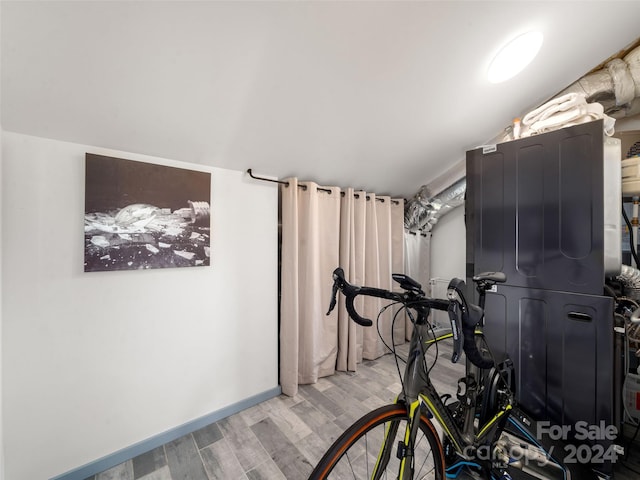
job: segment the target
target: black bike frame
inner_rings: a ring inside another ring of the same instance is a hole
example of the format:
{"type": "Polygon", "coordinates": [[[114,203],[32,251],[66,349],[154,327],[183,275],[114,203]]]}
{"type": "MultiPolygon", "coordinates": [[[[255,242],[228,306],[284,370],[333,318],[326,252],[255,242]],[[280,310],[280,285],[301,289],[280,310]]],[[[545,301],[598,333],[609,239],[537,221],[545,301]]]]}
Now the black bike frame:
{"type": "MultiPolygon", "coordinates": [[[[405,370],[403,392],[399,400],[404,401],[408,406],[420,401],[425,405],[429,413],[435,417],[453,444],[458,454],[465,458],[472,458],[476,447],[483,443],[492,441],[500,426],[504,424],[512,407],[511,402],[503,407],[496,415],[480,428],[477,435],[474,431],[475,401],[477,390],[472,386],[468,384],[464,397],[468,403],[464,406],[467,413],[464,424],[464,428],[459,428],[450,409],[445,406],[439,394],[429,378],[428,371],[423,364],[426,352],[424,347],[426,339],[430,337],[431,328],[426,319],[419,317],[415,323],[409,349],[409,354],[405,370]]],[[[465,379],[470,383],[479,381],[479,369],[467,361],[465,367],[465,379]]],[[[432,340],[437,342],[443,338],[432,340]]]]}

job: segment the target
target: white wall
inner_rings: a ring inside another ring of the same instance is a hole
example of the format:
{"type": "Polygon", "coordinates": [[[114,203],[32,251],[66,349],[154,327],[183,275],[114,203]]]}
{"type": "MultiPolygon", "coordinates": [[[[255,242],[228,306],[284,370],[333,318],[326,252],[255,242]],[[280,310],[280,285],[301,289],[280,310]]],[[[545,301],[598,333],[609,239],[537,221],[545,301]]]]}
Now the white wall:
{"type": "Polygon", "coordinates": [[[617,119],[615,125],[616,132],[640,130],[640,114],[632,117],[627,118],[617,119]]]}
{"type": "MultiPolygon", "coordinates": [[[[3,358],[4,358],[2,345],[3,345],[3,319],[2,314],[3,310],[2,305],[2,291],[3,263],[2,259],[3,253],[2,243],[3,231],[2,227],[3,223],[2,206],[2,196],[0,193],[0,480],[4,480],[5,463],[4,458],[4,441],[3,402],[3,358]]],[[[3,168],[3,157],[2,153],[3,149],[2,136],[2,129],[0,125],[0,186],[2,186],[3,178],[2,174],[3,168]]]]}
{"type": "Polygon", "coordinates": [[[241,172],[211,168],[3,132],[4,171],[2,179],[3,261],[2,355],[5,475],[12,480],[46,479],[55,476],[251,396],[277,387],[277,189],[271,184],[256,182],[241,172]],[[212,172],[212,258],[210,267],[83,273],[84,156],[85,151],[212,172]]]}
{"type": "MultiPolygon", "coordinates": [[[[4,452],[3,405],[3,382],[2,373],[3,369],[2,334],[3,327],[2,316],[2,271],[3,267],[2,256],[2,195],[0,195],[0,480],[4,480],[4,467],[5,463],[4,458],[4,452]]],[[[2,128],[0,124],[0,187],[2,184],[2,177],[3,164],[2,155],[2,128]]]]}
{"type": "MultiPolygon", "coordinates": [[[[2,196],[0,193],[0,480],[4,480],[4,467],[5,463],[4,458],[4,442],[3,413],[3,377],[2,373],[3,369],[2,332],[3,328],[2,315],[2,271],[3,267],[2,256],[2,196]]],[[[2,184],[2,171],[3,167],[2,154],[2,126],[0,122],[0,187],[2,184]]],[[[1,18],[2,6],[0,5],[0,21],[1,18]]],[[[1,97],[0,100],[0,112],[2,111],[1,106],[1,97]]]]}
{"type": "Polygon", "coordinates": [[[430,274],[432,278],[441,278],[449,280],[455,276],[464,280],[466,275],[466,232],[464,222],[464,206],[459,206],[454,209],[439,219],[432,230],[431,247],[431,270],[430,274]]]}
{"type": "MultiPolygon", "coordinates": [[[[3,399],[3,358],[4,358],[2,346],[3,345],[2,336],[3,329],[2,312],[2,273],[3,268],[2,255],[2,195],[0,195],[0,480],[4,480],[5,463],[4,458],[4,444],[3,399]]],[[[2,172],[3,168],[2,151],[2,130],[0,125],[0,185],[2,185],[2,172]]]]}

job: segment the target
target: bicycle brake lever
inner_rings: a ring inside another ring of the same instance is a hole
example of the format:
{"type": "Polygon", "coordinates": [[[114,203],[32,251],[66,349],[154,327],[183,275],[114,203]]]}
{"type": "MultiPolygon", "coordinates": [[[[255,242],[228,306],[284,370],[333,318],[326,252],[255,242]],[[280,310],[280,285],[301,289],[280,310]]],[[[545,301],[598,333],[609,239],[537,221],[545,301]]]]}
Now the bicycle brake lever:
{"type": "Polygon", "coordinates": [[[339,289],[343,286],[345,281],[344,276],[344,272],[342,268],[338,267],[334,271],[332,275],[334,282],[333,284],[330,305],[326,315],[329,315],[335,307],[337,299],[337,293],[339,289]]]}
{"type": "MultiPolygon", "coordinates": [[[[354,306],[354,299],[361,291],[360,287],[356,287],[349,285],[345,278],[343,269],[339,267],[334,270],[333,275],[334,283],[332,293],[332,297],[329,309],[327,315],[335,308],[337,291],[340,290],[344,293],[346,301],[345,302],[345,306],[350,318],[360,325],[367,327],[373,324],[371,320],[361,317],[357,312],[354,306]]],[[[372,291],[377,289],[368,289],[372,291]]]]}
{"type": "Polygon", "coordinates": [[[448,313],[451,325],[454,343],[451,362],[456,364],[460,357],[462,351],[463,343],[462,327],[460,318],[461,314],[459,305],[455,302],[451,302],[448,309],[448,313]]]}
{"type": "Polygon", "coordinates": [[[329,315],[335,307],[336,303],[337,293],[339,288],[338,285],[338,281],[336,280],[335,279],[332,290],[332,294],[329,308],[326,314],[327,315],[329,315]]]}

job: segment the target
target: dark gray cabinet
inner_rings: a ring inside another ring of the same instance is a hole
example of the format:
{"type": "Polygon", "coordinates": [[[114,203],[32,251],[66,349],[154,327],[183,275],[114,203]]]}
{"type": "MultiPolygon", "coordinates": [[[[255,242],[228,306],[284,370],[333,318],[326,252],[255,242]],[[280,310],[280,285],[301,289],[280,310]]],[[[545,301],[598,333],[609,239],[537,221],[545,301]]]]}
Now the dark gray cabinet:
{"type": "Polygon", "coordinates": [[[613,424],[613,376],[612,372],[613,350],[613,330],[609,321],[613,311],[613,299],[609,297],[499,285],[496,292],[488,294],[485,308],[486,316],[485,334],[498,362],[508,356],[513,361],[516,372],[516,394],[519,402],[536,418],[552,419],[560,424],[573,425],[582,419],[596,426],[600,420],[605,420],[607,425],[613,424]]]}
{"type": "MultiPolygon", "coordinates": [[[[614,366],[613,299],[603,295],[605,276],[607,272],[605,248],[607,221],[604,209],[607,196],[603,160],[605,153],[601,120],[532,137],[467,152],[467,187],[465,207],[467,242],[467,281],[475,274],[486,271],[503,271],[507,277],[506,283],[487,295],[485,329],[489,344],[500,360],[508,355],[514,363],[516,378],[516,397],[522,407],[538,419],[547,419],[559,424],[572,426],[579,422],[613,425],[617,401],[613,386],[614,366]]],[[[602,471],[610,471],[609,463],[602,471]]]]}
{"type": "Polygon", "coordinates": [[[495,152],[484,153],[480,148],[467,153],[467,227],[467,261],[473,271],[503,271],[507,276],[509,285],[554,290],[563,290],[592,294],[602,294],[604,280],[603,145],[602,121],[598,121],[498,145],[495,152]]]}

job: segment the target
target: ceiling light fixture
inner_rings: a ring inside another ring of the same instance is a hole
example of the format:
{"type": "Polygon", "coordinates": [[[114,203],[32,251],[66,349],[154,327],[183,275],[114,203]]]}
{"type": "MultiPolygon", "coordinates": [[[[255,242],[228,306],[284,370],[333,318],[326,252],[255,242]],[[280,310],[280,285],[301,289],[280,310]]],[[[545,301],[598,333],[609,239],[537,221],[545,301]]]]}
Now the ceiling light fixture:
{"type": "Polygon", "coordinates": [[[503,47],[494,58],[491,63],[488,70],[488,80],[492,83],[498,83],[506,81],[522,71],[535,57],[540,50],[543,40],[543,36],[541,32],[534,31],[520,35],[503,47]]]}

